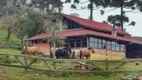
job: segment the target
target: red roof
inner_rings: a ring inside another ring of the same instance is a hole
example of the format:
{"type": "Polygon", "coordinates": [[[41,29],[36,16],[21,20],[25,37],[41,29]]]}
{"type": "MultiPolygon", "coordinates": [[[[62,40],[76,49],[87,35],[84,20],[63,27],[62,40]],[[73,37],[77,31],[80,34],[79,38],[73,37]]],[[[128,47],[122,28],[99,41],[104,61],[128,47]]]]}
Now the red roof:
{"type": "Polygon", "coordinates": [[[42,39],[46,37],[50,37],[51,35],[51,33],[43,33],[45,34],[40,34],[26,39],[27,40],[31,40],[42,39]]]}
{"type": "MultiPolygon", "coordinates": [[[[65,16],[66,18],[78,23],[79,24],[84,26],[84,27],[98,30],[102,31],[106,31],[111,32],[112,30],[112,26],[110,25],[99,22],[90,20],[77,17],[65,14],[63,14],[64,18],[65,16]]],[[[123,31],[118,28],[116,29],[118,34],[122,34],[131,35],[127,33],[128,32],[123,31]]]]}
{"type": "MultiPolygon", "coordinates": [[[[142,44],[142,42],[131,38],[122,37],[118,36],[114,36],[110,34],[107,34],[99,32],[88,30],[82,29],[79,29],[75,30],[67,30],[58,34],[61,36],[67,37],[72,36],[86,35],[91,35],[103,37],[113,39],[122,41],[126,41],[135,43],[142,44]]],[[[30,40],[41,39],[46,37],[50,37],[51,35],[51,33],[44,33],[46,34],[41,34],[27,39],[25,40],[30,40]]]]}

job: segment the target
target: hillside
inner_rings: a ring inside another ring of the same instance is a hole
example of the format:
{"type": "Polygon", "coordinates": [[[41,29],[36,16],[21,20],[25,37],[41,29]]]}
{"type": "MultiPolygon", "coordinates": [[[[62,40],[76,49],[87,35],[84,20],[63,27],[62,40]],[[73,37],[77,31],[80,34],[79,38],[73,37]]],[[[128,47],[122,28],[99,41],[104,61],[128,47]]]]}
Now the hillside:
{"type": "Polygon", "coordinates": [[[0,29],[0,47],[17,47],[15,45],[20,43],[20,40],[17,38],[16,37],[13,33],[8,41],[6,38],[7,36],[7,31],[0,29]]]}
{"type": "Polygon", "coordinates": [[[20,53],[20,51],[16,49],[20,46],[17,44],[20,44],[20,41],[13,33],[8,41],[6,38],[7,36],[7,31],[2,29],[0,29],[0,52],[5,53],[20,53]]]}

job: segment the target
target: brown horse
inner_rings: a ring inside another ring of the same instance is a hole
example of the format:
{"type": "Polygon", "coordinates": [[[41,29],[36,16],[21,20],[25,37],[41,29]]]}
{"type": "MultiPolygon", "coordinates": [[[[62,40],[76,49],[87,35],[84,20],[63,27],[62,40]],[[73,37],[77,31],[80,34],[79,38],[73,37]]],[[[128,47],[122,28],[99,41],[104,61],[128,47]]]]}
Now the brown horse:
{"type": "Polygon", "coordinates": [[[93,48],[86,48],[81,50],[80,51],[80,59],[84,59],[85,56],[87,58],[85,59],[90,59],[91,55],[91,53],[95,53],[95,49],[93,48]]]}
{"type": "Polygon", "coordinates": [[[24,52],[28,53],[27,54],[27,55],[31,55],[32,54],[36,55],[40,52],[39,51],[37,46],[24,46],[24,52]]]}

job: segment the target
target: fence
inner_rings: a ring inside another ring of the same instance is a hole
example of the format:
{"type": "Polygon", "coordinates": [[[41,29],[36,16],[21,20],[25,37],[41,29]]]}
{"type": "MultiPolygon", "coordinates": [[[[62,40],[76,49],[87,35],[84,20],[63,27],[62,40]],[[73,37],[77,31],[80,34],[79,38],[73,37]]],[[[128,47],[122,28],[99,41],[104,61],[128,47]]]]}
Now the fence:
{"type": "Polygon", "coordinates": [[[110,72],[125,71],[142,71],[142,59],[134,59],[118,60],[110,60],[112,61],[105,59],[107,60],[88,60],[72,59],[52,59],[45,57],[29,56],[25,55],[11,54],[6,54],[0,53],[0,65],[5,66],[13,67],[24,68],[27,72],[29,68],[30,69],[37,70],[43,71],[41,70],[48,71],[52,71],[73,72],[110,72]]]}

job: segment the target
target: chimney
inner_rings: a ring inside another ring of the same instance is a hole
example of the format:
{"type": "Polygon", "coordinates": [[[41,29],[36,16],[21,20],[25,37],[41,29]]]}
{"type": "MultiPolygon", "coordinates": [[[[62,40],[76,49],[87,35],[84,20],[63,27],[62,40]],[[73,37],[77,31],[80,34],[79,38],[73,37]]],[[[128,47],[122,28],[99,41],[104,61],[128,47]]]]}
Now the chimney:
{"type": "Polygon", "coordinates": [[[115,36],[117,36],[117,33],[114,22],[113,24],[112,31],[112,35],[115,36]]]}
{"type": "Polygon", "coordinates": [[[71,13],[70,15],[77,17],[79,17],[79,14],[75,13],[71,13]]]}
{"type": "Polygon", "coordinates": [[[126,31],[126,29],[125,27],[123,31],[127,32],[126,31]]]}

